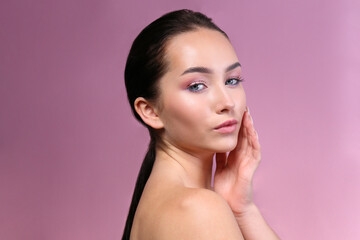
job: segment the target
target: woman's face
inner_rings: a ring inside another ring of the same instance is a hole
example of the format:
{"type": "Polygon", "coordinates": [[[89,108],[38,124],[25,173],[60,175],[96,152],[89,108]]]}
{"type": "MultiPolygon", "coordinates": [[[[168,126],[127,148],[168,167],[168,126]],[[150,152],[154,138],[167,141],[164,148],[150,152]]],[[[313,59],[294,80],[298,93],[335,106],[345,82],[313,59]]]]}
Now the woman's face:
{"type": "Polygon", "coordinates": [[[168,64],[168,72],[159,80],[160,93],[159,100],[160,105],[158,114],[164,125],[162,139],[166,142],[191,152],[228,152],[235,148],[242,118],[246,105],[246,96],[240,81],[241,77],[241,68],[235,52],[229,40],[217,31],[202,28],[198,30],[181,34],[168,41],[165,59],[168,64]],[[230,120],[238,121],[235,125],[217,129],[219,125],[230,120]]]}

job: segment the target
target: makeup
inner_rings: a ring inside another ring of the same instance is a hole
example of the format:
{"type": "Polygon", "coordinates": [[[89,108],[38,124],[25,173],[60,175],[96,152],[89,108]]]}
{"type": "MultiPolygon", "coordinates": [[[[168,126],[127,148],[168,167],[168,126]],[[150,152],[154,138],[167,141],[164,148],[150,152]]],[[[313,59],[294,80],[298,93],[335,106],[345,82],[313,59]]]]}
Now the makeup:
{"type": "Polygon", "coordinates": [[[235,131],[237,126],[237,124],[238,122],[234,119],[226,121],[225,122],[221,124],[216,127],[215,126],[215,131],[222,133],[231,133],[235,131]]]}

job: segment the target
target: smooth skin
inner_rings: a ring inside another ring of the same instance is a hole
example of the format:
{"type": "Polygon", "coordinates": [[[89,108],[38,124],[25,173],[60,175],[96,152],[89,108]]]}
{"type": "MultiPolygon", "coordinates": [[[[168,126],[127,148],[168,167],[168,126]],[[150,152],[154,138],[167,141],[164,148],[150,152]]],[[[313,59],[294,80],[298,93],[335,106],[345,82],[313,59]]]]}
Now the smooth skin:
{"type": "Polygon", "coordinates": [[[201,28],[197,30],[181,34],[170,40],[166,47],[167,72],[159,81],[160,96],[155,104],[141,97],[137,98],[134,104],[137,112],[146,124],[161,131],[161,141],[157,142],[156,157],[152,171],[144,190],[135,215],[130,238],[134,240],[208,239],[279,239],[264,220],[252,199],[252,180],[254,173],[260,162],[261,154],[259,140],[246,104],[246,95],[240,81],[241,71],[236,54],[229,40],[217,31],[201,28]],[[238,120],[236,128],[232,133],[221,133],[215,129],[219,124],[232,119],[238,120]],[[215,153],[217,166],[214,178],[214,188],[211,187],[212,160],[215,153]]]}

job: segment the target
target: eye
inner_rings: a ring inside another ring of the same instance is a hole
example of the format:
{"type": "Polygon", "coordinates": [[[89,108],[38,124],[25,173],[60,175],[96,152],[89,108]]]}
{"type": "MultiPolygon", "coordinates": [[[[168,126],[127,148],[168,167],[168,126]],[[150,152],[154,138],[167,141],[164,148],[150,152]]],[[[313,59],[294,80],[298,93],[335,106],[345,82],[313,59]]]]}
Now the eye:
{"type": "Polygon", "coordinates": [[[187,88],[187,89],[191,91],[192,92],[198,92],[206,88],[205,84],[201,83],[195,83],[191,85],[187,88]]]}
{"type": "Polygon", "coordinates": [[[231,85],[235,86],[239,84],[239,83],[244,81],[244,79],[242,78],[232,78],[228,79],[225,83],[227,85],[231,85]]]}

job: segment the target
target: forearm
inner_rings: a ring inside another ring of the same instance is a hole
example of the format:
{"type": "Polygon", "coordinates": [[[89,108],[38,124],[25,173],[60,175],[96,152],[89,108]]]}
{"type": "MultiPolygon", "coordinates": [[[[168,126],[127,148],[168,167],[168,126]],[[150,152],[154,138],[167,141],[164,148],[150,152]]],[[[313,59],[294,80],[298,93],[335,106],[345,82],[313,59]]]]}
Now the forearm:
{"type": "Polygon", "coordinates": [[[276,234],[270,227],[262,216],[258,208],[255,204],[252,204],[248,209],[246,212],[239,216],[235,216],[241,231],[245,239],[246,240],[260,240],[264,239],[269,240],[278,240],[280,239],[276,234]]]}

